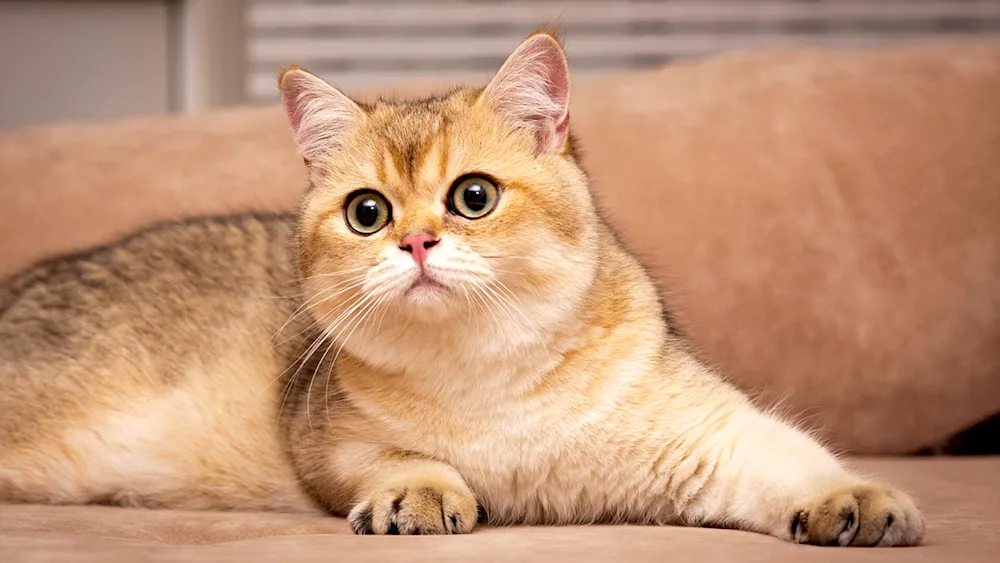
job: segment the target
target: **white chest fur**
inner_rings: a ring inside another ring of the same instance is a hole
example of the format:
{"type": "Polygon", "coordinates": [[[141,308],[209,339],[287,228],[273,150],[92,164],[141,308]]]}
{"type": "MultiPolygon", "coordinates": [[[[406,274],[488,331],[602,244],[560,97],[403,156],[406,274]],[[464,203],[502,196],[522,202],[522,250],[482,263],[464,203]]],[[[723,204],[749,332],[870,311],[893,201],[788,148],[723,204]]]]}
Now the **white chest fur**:
{"type": "MultiPolygon", "coordinates": [[[[440,393],[420,409],[408,409],[406,414],[369,404],[364,410],[382,423],[399,449],[420,452],[457,468],[492,518],[502,521],[565,521],[568,514],[587,521],[615,517],[606,507],[639,506],[627,501],[638,489],[648,490],[650,472],[625,468],[623,464],[648,465],[655,456],[652,451],[635,451],[634,413],[625,406],[634,391],[633,382],[643,374],[623,367],[615,379],[597,384],[582,377],[570,377],[557,389],[513,394],[461,391],[444,386],[440,393]],[[576,387],[592,387],[589,394],[576,387]]],[[[494,373],[490,375],[513,381],[530,381],[530,374],[494,373]]],[[[483,389],[497,389],[485,374],[483,389]]]]}

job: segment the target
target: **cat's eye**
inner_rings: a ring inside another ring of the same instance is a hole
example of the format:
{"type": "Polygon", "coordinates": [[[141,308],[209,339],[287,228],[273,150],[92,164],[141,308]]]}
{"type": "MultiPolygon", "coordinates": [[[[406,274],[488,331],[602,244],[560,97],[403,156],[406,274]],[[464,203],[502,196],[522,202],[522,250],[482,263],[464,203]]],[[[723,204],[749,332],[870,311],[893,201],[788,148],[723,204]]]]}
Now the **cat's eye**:
{"type": "Polygon", "coordinates": [[[345,210],[345,219],[349,227],[356,233],[367,236],[380,230],[391,220],[391,207],[384,197],[377,192],[370,190],[361,190],[350,195],[345,210]]]}
{"type": "Polygon", "coordinates": [[[495,208],[499,200],[499,190],[495,183],[490,180],[480,176],[471,176],[456,182],[451,191],[448,199],[449,207],[452,212],[470,219],[476,219],[486,216],[495,208]]]}

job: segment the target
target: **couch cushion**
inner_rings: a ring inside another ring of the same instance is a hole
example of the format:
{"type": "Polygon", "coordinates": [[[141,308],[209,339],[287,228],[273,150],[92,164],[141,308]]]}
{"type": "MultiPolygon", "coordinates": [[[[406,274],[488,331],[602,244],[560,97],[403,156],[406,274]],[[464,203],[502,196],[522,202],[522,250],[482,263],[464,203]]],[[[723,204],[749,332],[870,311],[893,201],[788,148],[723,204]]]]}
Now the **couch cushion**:
{"type": "Polygon", "coordinates": [[[945,47],[932,45],[882,51],[727,57],[699,65],[679,66],[577,92],[585,152],[608,212],[638,252],[654,265],[680,320],[705,357],[769,405],[784,400],[783,408],[807,423],[818,423],[838,446],[865,453],[913,451],[1000,411],[1000,153],[1000,43],[945,47]]]}
{"type": "Polygon", "coordinates": [[[0,561],[129,561],[148,560],[289,562],[345,560],[356,561],[615,561],[792,561],[806,559],[810,561],[975,562],[995,561],[1000,538],[1000,457],[975,458],[919,458],[904,460],[859,460],[851,463],[858,469],[904,487],[912,493],[928,519],[925,545],[914,548],[841,549],[791,545],[767,536],[727,530],[629,526],[482,528],[467,536],[426,537],[352,536],[344,519],[328,517],[267,514],[179,512],[92,507],[0,506],[0,561]]]}
{"type": "MultiPolygon", "coordinates": [[[[1000,42],[916,46],[857,52],[785,52],[727,56],[650,71],[582,79],[574,84],[572,115],[598,193],[612,221],[653,270],[702,357],[768,405],[784,400],[782,407],[820,430],[837,447],[863,453],[909,452],[938,441],[1000,410],[1000,171],[1000,42]]],[[[306,179],[279,108],[243,108],[204,115],[132,119],[109,124],[70,124],[14,133],[0,138],[0,278],[43,256],[102,243],[152,222],[186,215],[248,210],[293,209],[306,179]]],[[[411,85],[409,93],[429,91],[427,85],[411,85]]]]}

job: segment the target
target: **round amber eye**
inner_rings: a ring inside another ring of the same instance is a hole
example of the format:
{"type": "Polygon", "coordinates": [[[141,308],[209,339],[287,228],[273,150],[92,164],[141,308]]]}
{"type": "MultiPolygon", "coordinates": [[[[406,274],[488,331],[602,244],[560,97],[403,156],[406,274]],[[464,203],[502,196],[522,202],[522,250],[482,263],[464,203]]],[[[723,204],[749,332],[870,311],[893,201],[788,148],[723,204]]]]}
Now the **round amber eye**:
{"type": "Polygon", "coordinates": [[[452,189],[449,201],[451,211],[468,219],[476,219],[486,216],[496,207],[499,199],[499,190],[493,182],[483,177],[473,176],[462,180],[456,183],[452,189]]]}
{"type": "Polygon", "coordinates": [[[382,229],[391,219],[391,207],[384,197],[377,192],[370,190],[365,190],[352,194],[349,198],[345,211],[346,222],[351,229],[360,235],[370,235],[382,229]]]}

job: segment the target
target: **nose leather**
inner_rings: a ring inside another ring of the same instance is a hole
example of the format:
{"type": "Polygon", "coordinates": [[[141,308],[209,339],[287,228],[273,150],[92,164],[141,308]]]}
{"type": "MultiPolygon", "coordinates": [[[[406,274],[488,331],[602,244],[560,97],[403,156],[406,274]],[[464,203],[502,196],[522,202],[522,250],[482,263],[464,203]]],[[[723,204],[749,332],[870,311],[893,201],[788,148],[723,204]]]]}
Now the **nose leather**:
{"type": "Polygon", "coordinates": [[[419,232],[417,233],[411,233],[404,236],[399,246],[404,251],[410,252],[415,262],[422,268],[426,260],[429,249],[438,243],[439,239],[427,232],[419,232]]]}

